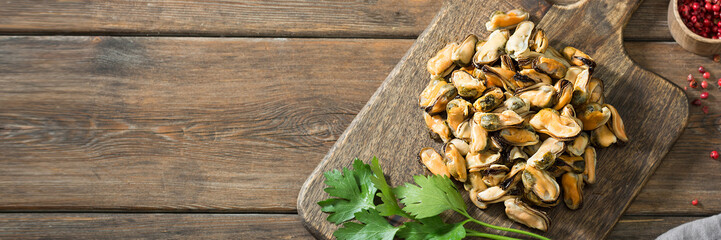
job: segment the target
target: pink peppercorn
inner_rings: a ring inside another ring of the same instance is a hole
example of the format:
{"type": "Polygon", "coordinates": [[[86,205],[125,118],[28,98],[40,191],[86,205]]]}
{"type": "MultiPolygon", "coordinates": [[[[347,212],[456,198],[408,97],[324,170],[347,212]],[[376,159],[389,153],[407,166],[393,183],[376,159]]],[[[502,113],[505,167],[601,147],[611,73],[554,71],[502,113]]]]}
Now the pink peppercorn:
{"type": "Polygon", "coordinates": [[[697,199],[693,199],[695,200],[692,200],[691,204],[694,206],[697,206],[699,202],[697,199]]]}
{"type": "Polygon", "coordinates": [[[719,153],[718,152],[714,150],[715,151],[711,151],[710,156],[710,157],[714,159],[718,159],[719,155],[719,153]]]}
{"type": "Polygon", "coordinates": [[[700,94],[700,98],[703,99],[707,99],[709,95],[709,93],[707,92],[703,92],[700,94]]]}
{"type": "Polygon", "coordinates": [[[702,76],[704,77],[702,78],[709,79],[710,77],[710,73],[708,72],[704,72],[702,76]]]}

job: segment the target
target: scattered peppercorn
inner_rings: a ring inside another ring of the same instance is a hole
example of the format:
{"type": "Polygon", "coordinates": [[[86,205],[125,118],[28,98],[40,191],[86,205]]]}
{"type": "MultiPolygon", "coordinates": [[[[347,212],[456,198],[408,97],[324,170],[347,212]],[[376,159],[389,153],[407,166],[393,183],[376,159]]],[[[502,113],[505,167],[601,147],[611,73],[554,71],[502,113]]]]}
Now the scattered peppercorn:
{"type": "Polygon", "coordinates": [[[684,90],[687,90],[688,87],[686,86],[684,86],[684,90]]]}
{"type": "Polygon", "coordinates": [[[708,114],[709,112],[708,106],[704,106],[703,105],[702,110],[704,113],[704,114],[708,114]]]}
{"type": "Polygon", "coordinates": [[[707,92],[703,92],[700,94],[700,98],[703,99],[707,99],[709,95],[709,93],[707,92]]]}
{"type": "Polygon", "coordinates": [[[697,206],[699,202],[697,199],[693,199],[695,200],[692,200],[691,204],[694,206],[697,206]]]}
{"type": "MultiPolygon", "coordinates": [[[[688,82],[695,80],[695,79],[692,74],[689,74],[687,77],[687,81],[690,81],[688,82]]],[[[721,83],[721,78],[719,80],[721,83]]]]}
{"type": "Polygon", "coordinates": [[[702,76],[704,79],[709,79],[710,77],[710,73],[708,72],[704,72],[702,76]]]}
{"type": "Polygon", "coordinates": [[[698,86],[698,82],[695,80],[694,80],[690,82],[689,85],[691,88],[697,88],[698,86]]]}
{"type": "Polygon", "coordinates": [[[711,151],[710,156],[710,157],[714,159],[718,159],[719,155],[719,153],[718,152],[714,150],[715,151],[711,151]]]}
{"type": "Polygon", "coordinates": [[[705,80],[701,82],[701,87],[704,89],[706,89],[708,86],[707,80],[706,82],[705,80]]]}
{"type": "Polygon", "coordinates": [[[718,54],[714,54],[713,57],[713,61],[717,63],[721,62],[721,56],[718,54]]]}
{"type": "Polygon", "coordinates": [[[699,66],[698,71],[701,73],[705,73],[706,71],[704,67],[703,66],[699,66]]]}
{"type": "Polygon", "coordinates": [[[692,104],[698,106],[702,105],[701,104],[701,100],[697,99],[696,99],[692,101],[692,104]]]}

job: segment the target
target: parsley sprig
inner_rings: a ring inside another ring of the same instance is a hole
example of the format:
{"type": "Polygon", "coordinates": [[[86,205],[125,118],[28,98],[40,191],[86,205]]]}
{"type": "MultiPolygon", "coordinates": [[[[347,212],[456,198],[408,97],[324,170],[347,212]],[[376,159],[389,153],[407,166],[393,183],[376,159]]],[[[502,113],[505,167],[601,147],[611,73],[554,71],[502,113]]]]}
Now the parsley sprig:
{"type": "Polygon", "coordinates": [[[544,240],[549,239],[539,235],[521,230],[496,226],[475,219],[467,212],[465,203],[459,192],[451,180],[446,176],[438,175],[428,176],[418,175],[413,177],[415,184],[408,183],[394,188],[387,183],[377,158],[373,157],[370,165],[363,163],[360,159],[355,159],[352,165],[353,169],[334,170],[324,173],[326,179],[324,183],[330,187],[323,189],[332,197],[317,203],[322,207],[322,211],[330,213],[327,220],[336,224],[344,224],[333,234],[337,239],[342,240],[380,239],[389,240],[400,238],[411,240],[450,239],[462,239],[468,236],[482,237],[492,239],[510,240],[515,238],[475,231],[464,227],[467,223],[471,222],[488,228],[521,234],[544,240]],[[453,210],[468,219],[457,223],[445,223],[439,215],[448,210],[453,210]],[[389,216],[399,216],[409,219],[398,227],[391,225],[385,217],[389,216]],[[381,199],[381,204],[375,205],[374,201],[376,196],[381,199]],[[348,221],[355,219],[359,222],[348,221]],[[399,202],[403,204],[402,208],[399,202]]]}

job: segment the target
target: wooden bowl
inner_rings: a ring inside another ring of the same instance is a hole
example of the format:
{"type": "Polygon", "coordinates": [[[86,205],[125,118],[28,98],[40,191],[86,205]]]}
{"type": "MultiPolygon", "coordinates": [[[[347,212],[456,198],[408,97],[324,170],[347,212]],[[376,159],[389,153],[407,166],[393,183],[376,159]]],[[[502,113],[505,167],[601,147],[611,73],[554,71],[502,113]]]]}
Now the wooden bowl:
{"type": "Polygon", "coordinates": [[[667,18],[669,29],[674,40],[686,50],[699,55],[709,56],[713,54],[717,54],[721,53],[721,39],[713,39],[700,36],[691,31],[683,22],[678,11],[677,0],[670,0],[667,18]]]}

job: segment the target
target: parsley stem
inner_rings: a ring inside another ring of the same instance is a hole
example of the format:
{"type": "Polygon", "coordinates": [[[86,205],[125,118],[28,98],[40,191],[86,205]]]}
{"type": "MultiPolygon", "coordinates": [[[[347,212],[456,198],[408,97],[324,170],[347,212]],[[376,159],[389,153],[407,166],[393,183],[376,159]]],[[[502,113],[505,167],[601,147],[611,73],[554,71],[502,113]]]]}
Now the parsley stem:
{"type": "Polygon", "coordinates": [[[520,240],[520,239],[509,237],[502,236],[493,234],[485,233],[480,232],[469,229],[466,229],[466,236],[473,236],[486,238],[490,239],[503,240],[520,240]]]}
{"type": "Polygon", "coordinates": [[[469,219],[470,220],[482,226],[498,230],[517,233],[526,235],[534,237],[540,239],[545,240],[549,240],[551,239],[533,233],[521,230],[516,229],[497,226],[486,223],[478,220],[472,217],[464,210],[465,211],[456,211],[458,212],[469,219]]]}

